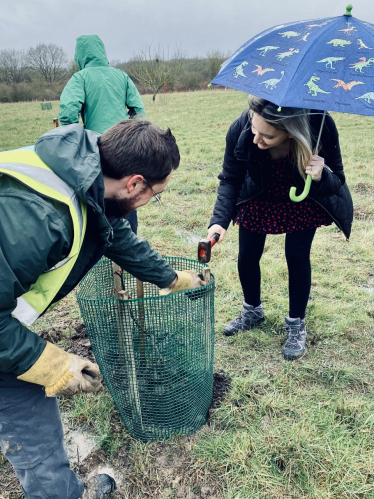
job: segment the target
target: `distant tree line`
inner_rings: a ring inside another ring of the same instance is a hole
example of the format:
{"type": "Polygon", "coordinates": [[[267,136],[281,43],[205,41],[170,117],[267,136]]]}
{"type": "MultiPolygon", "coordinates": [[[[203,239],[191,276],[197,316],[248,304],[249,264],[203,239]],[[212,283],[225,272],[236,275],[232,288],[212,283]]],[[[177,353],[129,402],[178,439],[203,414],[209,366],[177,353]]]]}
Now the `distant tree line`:
{"type": "MultiPolygon", "coordinates": [[[[40,100],[58,100],[64,86],[68,80],[79,69],[74,61],[69,61],[67,55],[62,48],[54,44],[40,44],[25,51],[12,49],[8,50],[0,50],[0,102],[10,102],[40,100]]],[[[218,72],[221,65],[228,55],[218,51],[212,51],[207,53],[205,58],[188,58],[178,49],[171,54],[161,46],[154,48],[147,46],[138,50],[137,54],[128,62],[112,61],[111,65],[125,71],[132,78],[141,94],[151,93],[154,101],[159,92],[188,91],[206,89],[209,83],[218,72]]]]}

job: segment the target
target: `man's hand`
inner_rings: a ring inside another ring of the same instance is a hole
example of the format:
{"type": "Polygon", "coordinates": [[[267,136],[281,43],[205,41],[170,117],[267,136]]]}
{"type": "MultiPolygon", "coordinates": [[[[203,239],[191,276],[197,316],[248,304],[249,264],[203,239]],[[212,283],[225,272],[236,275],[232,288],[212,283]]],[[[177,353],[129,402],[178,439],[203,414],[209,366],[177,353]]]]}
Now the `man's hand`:
{"type": "Polygon", "coordinates": [[[82,392],[94,392],[99,391],[102,387],[100,379],[101,377],[98,366],[88,360],[66,352],[50,342],[46,342],[46,346],[40,357],[30,369],[18,377],[18,379],[31,383],[42,385],[45,389],[46,396],[67,395],[71,395],[82,392]]]}
{"type": "Polygon", "coordinates": [[[169,287],[161,289],[159,293],[161,297],[164,296],[181,291],[198,288],[207,284],[196,271],[190,270],[183,271],[176,271],[178,280],[174,285],[175,279],[169,287]]]}
{"type": "Polygon", "coordinates": [[[69,370],[75,377],[68,383],[66,387],[55,393],[48,393],[47,396],[57,396],[61,395],[70,396],[84,392],[99,392],[103,387],[101,383],[101,375],[98,366],[90,361],[76,355],[72,355],[69,370]]]}

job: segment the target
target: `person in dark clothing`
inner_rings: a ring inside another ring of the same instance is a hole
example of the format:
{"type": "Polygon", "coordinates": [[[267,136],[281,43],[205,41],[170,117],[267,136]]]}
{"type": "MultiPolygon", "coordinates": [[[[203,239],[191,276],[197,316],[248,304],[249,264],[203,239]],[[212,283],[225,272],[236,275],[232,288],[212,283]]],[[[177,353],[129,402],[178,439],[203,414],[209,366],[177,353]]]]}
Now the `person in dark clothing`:
{"type": "Polygon", "coordinates": [[[118,123],[101,135],[75,124],[54,129],[40,137],[35,146],[35,152],[30,148],[0,153],[0,440],[0,449],[15,469],[27,499],[108,499],[115,488],[113,480],[105,474],[97,475],[85,485],[72,470],[63,443],[63,431],[56,395],[72,396],[84,392],[96,392],[102,389],[101,378],[98,366],[86,359],[69,353],[34,333],[28,327],[69,293],[104,255],[140,280],[154,283],[166,294],[199,287],[205,284],[195,271],[176,271],[143,239],[135,235],[123,218],[131,209],[143,206],[163,191],[180,161],[179,150],[170,130],[165,131],[147,121],[125,120],[118,123]]]}
{"type": "Polygon", "coordinates": [[[218,232],[222,241],[231,220],[239,226],[239,243],[238,272],[244,296],[242,313],[225,327],[224,334],[229,336],[258,325],[264,320],[260,289],[261,285],[260,262],[267,234],[286,234],[285,250],[289,276],[289,314],[285,319],[287,338],[283,352],[285,359],[294,360],[302,357],[306,350],[306,339],[305,314],[311,287],[311,275],[310,252],[315,232],[318,227],[335,223],[349,239],[353,217],[353,208],[351,196],[345,180],[337,130],[333,119],[327,114],[324,122],[318,151],[314,151],[318,134],[322,121],[323,112],[292,108],[281,108],[266,100],[249,95],[249,109],[233,122],[227,134],[223,169],[219,176],[218,196],[208,231],[208,239],[218,232]],[[304,201],[296,203],[290,200],[289,193],[292,184],[302,190],[306,173],[312,176],[311,192],[304,201]]]}
{"type": "MultiPolygon", "coordinates": [[[[81,70],[74,74],[67,83],[60,97],[60,107],[59,120],[61,125],[79,123],[79,115],[81,115],[85,128],[96,132],[102,133],[118,122],[127,118],[145,119],[145,111],[142,99],[135,85],[129,76],[122,70],[110,66],[103,41],[96,35],[83,35],[77,38],[74,60],[81,70]]],[[[132,210],[126,217],[134,233],[137,233],[138,222],[136,210],[132,210]]]]}

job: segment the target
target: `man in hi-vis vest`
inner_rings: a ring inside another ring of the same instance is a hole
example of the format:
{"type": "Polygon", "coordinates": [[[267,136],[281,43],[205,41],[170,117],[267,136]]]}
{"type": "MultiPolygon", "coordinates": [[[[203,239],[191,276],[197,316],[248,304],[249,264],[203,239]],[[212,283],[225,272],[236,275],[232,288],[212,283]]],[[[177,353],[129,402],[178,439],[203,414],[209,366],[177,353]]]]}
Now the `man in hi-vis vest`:
{"type": "Polygon", "coordinates": [[[146,121],[126,120],[113,126],[102,135],[75,125],[56,128],[42,136],[35,145],[35,150],[18,150],[0,153],[0,445],[4,454],[14,467],[27,499],[46,498],[53,499],[108,498],[114,488],[114,481],[106,475],[98,475],[91,480],[86,488],[70,468],[63,442],[63,433],[56,395],[72,395],[82,392],[96,392],[102,388],[98,366],[83,358],[68,353],[43,339],[27,328],[52,305],[68,294],[104,254],[137,278],[157,285],[168,293],[205,285],[194,272],[175,272],[147,242],[134,234],[124,216],[132,209],[145,205],[153,197],[162,192],[180,161],[179,152],[173,135],[146,121]]]}

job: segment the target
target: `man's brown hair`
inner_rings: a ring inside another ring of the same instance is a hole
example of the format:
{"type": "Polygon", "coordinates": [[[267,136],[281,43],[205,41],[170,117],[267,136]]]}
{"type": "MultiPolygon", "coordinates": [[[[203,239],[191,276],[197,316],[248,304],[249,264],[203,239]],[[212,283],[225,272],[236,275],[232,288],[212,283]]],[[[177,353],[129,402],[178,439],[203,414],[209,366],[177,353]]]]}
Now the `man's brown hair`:
{"type": "Polygon", "coordinates": [[[138,174],[143,176],[150,185],[161,182],[174,170],[179,166],[180,159],[179,150],[174,137],[169,129],[164,130],[146,120],[123,120],[103,133],[98,142],[103,174],[109,178],[120,179],[128,175],[138,174]]]}

